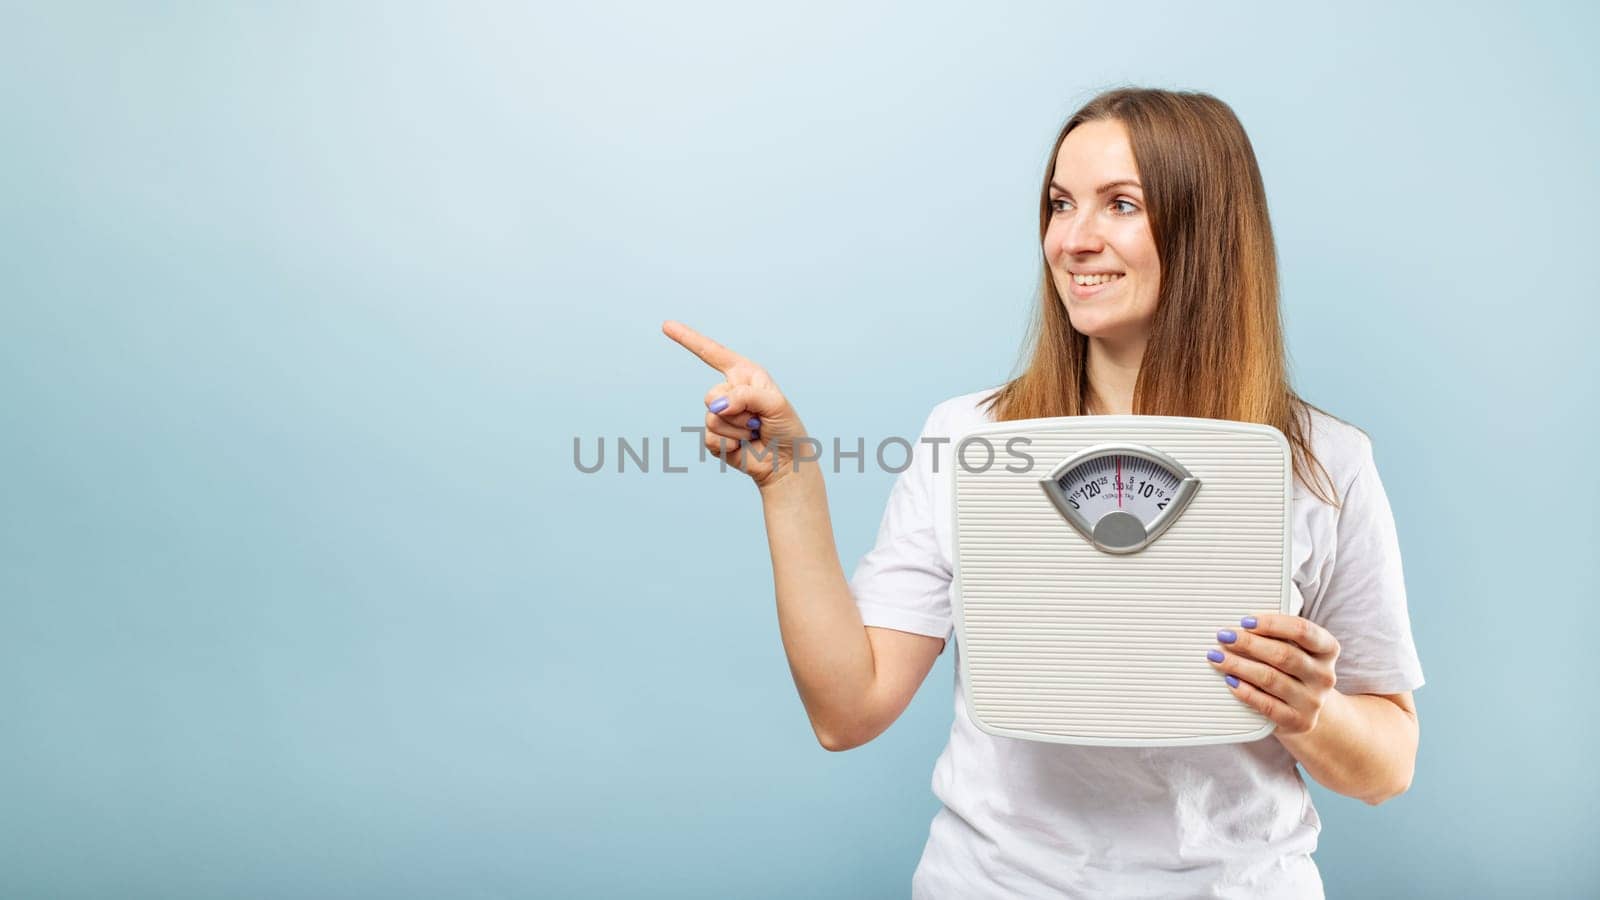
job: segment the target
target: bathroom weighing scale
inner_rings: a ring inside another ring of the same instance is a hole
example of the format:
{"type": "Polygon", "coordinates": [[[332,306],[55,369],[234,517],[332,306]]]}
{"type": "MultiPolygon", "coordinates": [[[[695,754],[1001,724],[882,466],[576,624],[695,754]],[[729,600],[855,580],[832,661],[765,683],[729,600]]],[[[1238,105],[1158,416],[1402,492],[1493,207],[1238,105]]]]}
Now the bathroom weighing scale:
{"type": "Polygon", "coordinates": [[[1238,630],[1241,617],[1267,610],[1289,611],[1292,483],[1292,455],[1284,434],[1268,425],[1202,418],[1126,415],[1047,418],[987,424],[961,435],[953,471],[954,571],[952,595],[961,683],[970,719],[989,734],[1057,743],[1109,746],[1184,746],[1257,740],[1270,734],[1275,724],[1237,699],[1206,657],[1222,627],[1238,630]],[[995,455],[969,444],[985,440],[995,455]]]}

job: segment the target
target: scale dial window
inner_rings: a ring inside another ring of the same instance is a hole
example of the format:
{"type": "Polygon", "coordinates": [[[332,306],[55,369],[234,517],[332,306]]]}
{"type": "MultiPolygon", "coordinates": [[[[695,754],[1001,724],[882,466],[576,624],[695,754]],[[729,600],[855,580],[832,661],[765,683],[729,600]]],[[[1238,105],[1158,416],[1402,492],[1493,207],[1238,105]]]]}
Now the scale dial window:
{"type": "Polygon", "coordinates": [[[1141,444],[1092,446],[1061,462],[1039,483],[1063,517],[1092,544],[1104,552],[1123,554],[1137,552],[1150,544],[1178,518],[1201,484],[1185,467],[1166,454],[1141,444]]]}

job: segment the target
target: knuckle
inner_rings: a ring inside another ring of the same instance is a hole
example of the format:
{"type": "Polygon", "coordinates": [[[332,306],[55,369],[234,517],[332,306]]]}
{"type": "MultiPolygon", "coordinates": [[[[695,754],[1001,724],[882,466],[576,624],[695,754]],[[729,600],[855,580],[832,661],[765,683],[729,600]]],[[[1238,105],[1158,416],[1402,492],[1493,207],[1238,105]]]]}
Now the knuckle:
{"type": "Polygon", "coordinates": [[[1274,711],[1272,701],[1263,692],[1252,687],[1247,696],[1252,707],[1262,714],[1271,717],[1274,711]]]}
{"type": "Polygon", "coordinates": [[[1285,686],[1285,676],[1281,671],[1270,667],[1264,667],[1265,671],[1260,674],[1258,682],[1263,689],[1280,694],[1285,686]]]}
{"type": "Polygon", "coordinates": [[[1286,645],[1281,645],[1273,649],[1271,656],[1271,661],[1275,667],[1281,670],[1285,670],[1295,660],[1296,655],[1293,649],[1286,645]]]}

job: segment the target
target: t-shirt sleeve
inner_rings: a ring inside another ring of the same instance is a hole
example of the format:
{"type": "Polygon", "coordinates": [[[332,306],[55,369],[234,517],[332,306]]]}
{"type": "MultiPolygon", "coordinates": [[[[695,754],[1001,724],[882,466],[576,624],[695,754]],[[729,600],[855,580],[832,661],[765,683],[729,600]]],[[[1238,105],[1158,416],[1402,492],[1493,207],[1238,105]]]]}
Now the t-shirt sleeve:
{"type": "Polygon", "coordinates": [[[934,467],[951,464],[949,443],[935,445],[924,442],[921,437],[940,437],[940,410],[936,407],[925,423],[921,435],[912,447],[911,464],[895,478],[873,548],[858,561],[849,585],[864,624],[946,639],[946,647],[954,632],[949,593],[953,574],[941,550],[935,526],[934,467]]]}
{"type": "Polygon", "coordinates": [[[1360,467],[1344,493],[1342,507],[1338,512],[1331,576],[1308,618],[1330,631],[1341,645],[1336,665],[1337,688],[1344,693],[1394,694],[1416,689],[1425,683],[1412,635],[1397,532],[1392,510],[1373,458],[1370,442],[1363,438],[1360,467]]]}

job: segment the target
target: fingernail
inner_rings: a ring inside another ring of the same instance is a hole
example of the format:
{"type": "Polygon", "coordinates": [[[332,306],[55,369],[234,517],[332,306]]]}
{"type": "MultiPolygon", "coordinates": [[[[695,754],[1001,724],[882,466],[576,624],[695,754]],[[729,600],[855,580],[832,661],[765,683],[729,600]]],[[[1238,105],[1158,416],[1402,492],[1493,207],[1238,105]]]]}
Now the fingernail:
{"type": "Polygon", "coordinates": [[[1207,657],[1213,662],[1220,663],[1224,661],[1224,654],[1218,650],[1213,649],[1207,652],[1207,657]]]}
{"type": "Polygon", "coordinates": [[[1231,630],[1224,629],[1217,632],[1217,639],[1223,643],[1232,643],[1236,641],[1237,636],[1235,632],[1231,630]]]}
{"type": "Polygon", "coordinates": [[[1224,677],[1230,687],[1239,687],[1239,679],[1231,674],[1224,677]]]}
{"type": "Polygon", "coordinates": [[[710,404],[709,408],[712,413],[720,413],[729,406],[729,400],[725,397],[719,397],[710,404]]]}
{"type": "Polygon", "coordinates": [[[747,421],[747,427],[752,430],[760,429],[760,418],[753,416],[747,421]]]}
{"type": "Polygon", "coordinates": [[[1241,619],[1241,625],[1246,628],[1255,628],[1257,625],[1257,619],[1253,616],[1247,616],[1241,619]]]}

